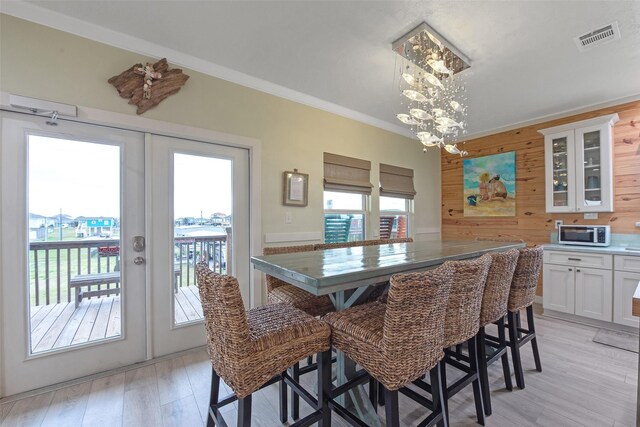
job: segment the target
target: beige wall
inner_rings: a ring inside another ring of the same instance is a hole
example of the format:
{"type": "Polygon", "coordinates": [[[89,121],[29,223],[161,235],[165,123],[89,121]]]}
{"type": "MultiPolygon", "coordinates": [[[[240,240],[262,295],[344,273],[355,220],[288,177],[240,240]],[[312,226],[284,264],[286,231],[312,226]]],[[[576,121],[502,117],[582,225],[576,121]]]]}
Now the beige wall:
{"type": "MultiPolygon", "coordinates": [[[[184,69],[191,77],[183,89],[157,107],[145,113],[143,117],[259,139],[262,144],[262,233],[277,233],[322,231],[322,155],[324,151],[370,160],[372,164],[372,182],[375,186],[372,204],[374,210],[372,219],[377,220],[377,204],[378,163],[382,162],[414,169],[417,194],[415,201],[415,223],[412,231],[440,228],[440,159],[437,150],[424,155],[418,142],[368,125],[189,70],[184,69]],[[310,174],[309,205],[305,208],[282,206],[282,171],[294,169],[310,174]],[[286,211],[292,212],[293,224],[283,224],[286,211]]],[[[0,91],[133,115],[136,109],[119,96],[107,79],[137,63],[158,58],[149,58],[5,15],[0,15],[0,91]]],[[[369,228],[368,237],[373,237],[369,228]]]]}

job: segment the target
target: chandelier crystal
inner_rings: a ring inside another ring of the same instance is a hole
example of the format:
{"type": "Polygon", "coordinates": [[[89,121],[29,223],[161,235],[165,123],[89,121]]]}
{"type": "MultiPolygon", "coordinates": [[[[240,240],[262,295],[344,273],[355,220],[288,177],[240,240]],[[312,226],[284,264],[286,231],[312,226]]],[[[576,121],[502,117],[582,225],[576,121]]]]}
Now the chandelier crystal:
{"type": "Polygon", "coordinates": [[[463,156],[468,153],[460,149],[455,143],[467,133],[467,101],[464,77],[460,72],[470,67],[470,60],[425,23],[423,23],[392,44],[393,50],[402,57],[399,83],[401,96],[401,104],[405,112],[396,115],[401,122],[410,126],[412,131],[425,147],[433,147],[444,148],[447,152],[463,156]]]}

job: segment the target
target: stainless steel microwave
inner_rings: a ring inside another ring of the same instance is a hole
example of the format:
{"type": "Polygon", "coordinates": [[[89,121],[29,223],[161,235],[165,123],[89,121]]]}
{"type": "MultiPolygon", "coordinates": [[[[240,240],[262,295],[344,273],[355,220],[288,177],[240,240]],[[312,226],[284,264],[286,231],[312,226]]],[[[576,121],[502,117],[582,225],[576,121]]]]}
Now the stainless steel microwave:
{"type": "Polygon", "coordinates": [[[558,229],[558,243],[562,244],[571,245],[600,246],[610,246],[610,226],[576,225],[560,225],[558,229]]]}

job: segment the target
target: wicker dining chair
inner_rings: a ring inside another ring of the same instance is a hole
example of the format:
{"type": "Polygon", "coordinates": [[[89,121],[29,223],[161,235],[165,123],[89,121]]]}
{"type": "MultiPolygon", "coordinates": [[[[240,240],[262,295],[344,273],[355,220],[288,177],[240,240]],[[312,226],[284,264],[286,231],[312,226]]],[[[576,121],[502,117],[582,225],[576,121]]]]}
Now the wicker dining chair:
{"type": "MultiPolygon", "coordinates": [[[[269,303],[287,303],[313,316],[322,316],[335,309],[328,295],[317,296],[295,286],[287,283],[270,275],[266,275],[267,293],[269,303]]],[[[263,249],[263,255],[269,255],[308,252],[314,250],[314,245],[306,245],[279,247],[267,247],[263,249]]]]}
{"type": "Polygon", "coordinates": [[[251,426],[251,397],[253,392],[276,382],[280,382],[280,421],[284,424],[287,420],[287,404],[286,391],[287,385],[301,394],[315,410],[310,414],[293,425],[302,426],[317,422],[322,426],[330,425],[330,410],[327,405],[330,389],[330,329],[327,324],[287,304],[272,304],[245,311],[236,277],[218,274],[210,270],[207,261],[201,261],[196,266],[197,281],[205,319],[205,324],[208,340],[208,352],[212,362],[212,377],[207,426],[226,425],[220,412],[220,408],[238,400],[238,426],[251,426]],[[285,372],[288,368],[300,360],[314,354],[318,354],[318,395],[315,399],[285,372]],[[233,390],[233,394],[219,399],[220,378],[233,390]]]}
{"type": "Polygon", "coordinates": [[[409,243],[413,242],[413,238],[394,238],[392,239],[379,239],[361,240],[345,242],[327,243],[321,243],[313,245],[315,250],[321,250],[353,247],[370,246],[381,245],[386,244],[405,243],[409,243]]]}
{"type": "Polygon", "coordinates": [[[491,415],[492,411],[488,374],[488,366],[501,358],[506,390],[512,390],[511,376],[507,353],[507,348],[504,325],[504,319],[507,313],[507,306],[511,284],[520,252],[516,248],[505,252],[490,253],[492,261],[487,277],[483,293],[478,336],[478,354],[480,381],[482,387],[485,415],[491,415]],[[498,327],[498,336],[495,341],[486,339],[485,327],[495,322],[498,327]],[[487,354],[487,346],[491,348],[491,352],[487,354]]]}
{"type": "MultiPolygon", "coordinates": [[[[267,294],[269,303],[285,303],[293,306],[303,311],[312,316],[323,316],[328,313],[335,310],[335,308],[328,295],[316,296],[302,289],[266,274],[267,294]]],[[[263,255],[287,254],[314,251],[314,244],[305,245],[278,247],[267,247],[263,249],[263,255]]],[[[300,376],[317,369],[310,355],[306,367],[301,368],[298,361],[290,369],[291,375],[295,381],[300,381],[300,376]]],[[[299,418],[299,397],[292,389],[291,396],[291,415],[294,420],[299,418]]]]}
{"type": "MultiPolygon", "coordinates": [[[[452,284],[448,302],[445,324],[443,345],[446,355],[441,366],[441,374],[444,390],[444,407],[446,416],[448,419],[448,400],[468,385],[472,383],[477,419],[480,424],[484,426],[484,414],[477,356],[477,336],[480,326],[480,317],[484,286],[492,260],[490,255],[486,254],[481,257],[469,260],[447,262],[442,265],[452,270],[452,284]],[[448,364],[464,372],[463,377],[456,380],[451,386],[447,385],[445,364],[448,364]],[[464,343],[468,346],[468,365],[464,365],[457,360],[457,353],[448,349],[464,343]]],[[[416,385],[428,391],[430,386],[423,380],[417,380],[416,385]]]]}
{"type": "MultiPolygon", "coordinates": [[[[387,303],[374,302],[352,307],[346,310],[328,314],[323,319],[332,326],[332,342],[335,348],[344,352],[346,356],[361,366],[379,383],[384,387],[386,423],[389,427],[399,426],[398,391],[413,398],[433,411],[420,425],[434,425],[440,422],[446,424],[448,420],[444,417],[442,384],[440,378],[440,362],[443,357],[442,343],[445,317],[452,276],[450,267],[442,266],[430,271],[395,275],[391,277],[389,294],[387,303]],[[432,387],[432,402],[405,387],[429,371],[432,387]]],[[[329,403],[335,411],[353,425],[364,425],[361,421],[332,399],[329,403]]],[[[362,378],[357,378],[339,387],[343,390],[348,389],[362,378]]],[[[373,400],[376,395],[375,390],[369,395],[373,400]]]]}
{"type": "Polygon", "coordinates": [[[520,348],[527,343],[531,342],[536,370],[540,373],[542,370],[536,336],[534,321],[533,304],[535,300],[538,281],[543,262],[543,246],[521,249],[511,285],[508,303],[508,322],[509,340],[508,344],[511,350],[517,387],[525,388],[524,375],[520,353],[520,348]],[[526,309],[527,321],[527,328],[525,329],[521,326],[520,313],[521,309],[526,309]]]}

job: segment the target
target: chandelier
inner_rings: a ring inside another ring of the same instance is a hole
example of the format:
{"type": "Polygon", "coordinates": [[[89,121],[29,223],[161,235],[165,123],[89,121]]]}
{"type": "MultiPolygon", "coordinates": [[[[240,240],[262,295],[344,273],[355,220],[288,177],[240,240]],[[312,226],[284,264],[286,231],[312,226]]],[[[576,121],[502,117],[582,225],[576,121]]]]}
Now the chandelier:
{"type": "Polygon", "coordinates": [[[403,123],[410,126],[412,131],[424,146],[424,152],[429,147],[444,148],[447,152],[464,156],[469,154],[458,147],[457,141],[467,133],[467,102],[465,81],[459,73],[470,66],[470,60],[425,23],[423,23],[392,44],[392,49],[402,57],[399,85],[404,112],[397,114],[397,118],[403,123]]]}

